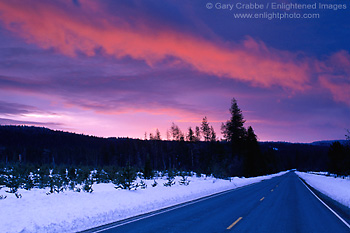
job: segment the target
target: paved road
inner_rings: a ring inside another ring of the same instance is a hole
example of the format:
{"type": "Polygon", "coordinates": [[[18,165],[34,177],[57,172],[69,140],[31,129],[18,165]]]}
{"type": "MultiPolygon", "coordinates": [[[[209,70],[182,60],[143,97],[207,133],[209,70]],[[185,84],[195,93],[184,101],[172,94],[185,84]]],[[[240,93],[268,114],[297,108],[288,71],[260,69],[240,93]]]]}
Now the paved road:
{"type": "Polygon", "coordinates": [[[288,232],[313,233],[311,232],[340,233],[345,232],[349,233],[350,229],[317,199],[313,195],[299,179],[295,173],[290,172],[285,175],[242,188],[179,208],[129,223],[123,223],[119,226],[99,232],[133,232],[137,233],[146,232],[192,232],[262,232],[271,233],[274,232],[288,232]]]}

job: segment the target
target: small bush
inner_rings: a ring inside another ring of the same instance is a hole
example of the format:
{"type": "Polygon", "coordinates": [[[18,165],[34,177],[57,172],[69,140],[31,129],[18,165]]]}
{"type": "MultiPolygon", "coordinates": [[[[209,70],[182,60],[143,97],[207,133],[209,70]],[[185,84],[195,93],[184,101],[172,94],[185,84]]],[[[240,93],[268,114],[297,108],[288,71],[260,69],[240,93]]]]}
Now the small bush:
{"type": "Polygon", "coordinates": [[[154,180],[154,183],[150,184],[153,186],[151,187],[155,187],[159,184],[155,181],[157,180],[154,180]]]}

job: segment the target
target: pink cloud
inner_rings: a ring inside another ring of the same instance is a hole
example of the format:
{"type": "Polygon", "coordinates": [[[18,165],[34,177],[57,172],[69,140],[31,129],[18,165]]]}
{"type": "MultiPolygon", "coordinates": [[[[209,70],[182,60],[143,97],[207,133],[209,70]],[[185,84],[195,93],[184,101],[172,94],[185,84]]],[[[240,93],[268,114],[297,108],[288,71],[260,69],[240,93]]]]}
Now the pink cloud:
{"type": "Polygon", "coordinates": [[[339,102],[343,102],[350,106],[350,83],[349,76],[343,77],[345,76],[338,76],[326,75],[324,76],[320,76],[319,80],[320,80],[321,85],[329,90],[333,96],[334,100],[338,101],[339,102]]]}
{"type": "MultiPolygon", "coordinates": [[[[54,48],[66,55],[74,57],[78,51],[93,57],[96,53],[96,49],[101,49],[106,54],[117,58],[130,57],[134,59],[141,60],[152,66],[168,58],[173,58],[180,63],[175,63],[189,66],[198,71],[224,78],[229,78],[249,83],[255,86],[270,87],[275,85],[293,90],[302,91],[312,87],[312,76],[317,75],[320,85],[330,90],[336,101],[346,101],[346,90],[348,83],[344,85],[334,82],[334,74],[339,67],[349,67],[349,54],[342,52],[334,55],[326,62],[322,62],[309,58],[298,58],[299,54],[270,48],[260,41],[249,38],[240,43],[230,43],[222,41],[211,41],[190,34],[175,30],[162,28],[158,29],[144,23],[147,19],[132,17],[134,21],[132,25],[122,18],[106,13],[104,4],[97,1],[82,1],[81,6],[77,7],[70,1],[59,2],[49,1],[27,1],[13,0],[0,2],[0,19],[5,27],[23,38],[28,42],[36,44],[43,48],[54,48]],[[339,64],[334,67],[328,64],[339,64]]],[[[343,80],[350,76],[350,69],[344,69],[343,80]]]]}
{"type": "Polygon", "coordinates": [[[324,62],[319,62],[318,67],[319,73],[320,73],[319,77],[319,81],[322,87],[328,89],[333,96],[334,100],[345,103],[350,106],[350,54],[345,51],[339,51],[331,56],[324,62]]]}
{"type": "Polygon", "coordinates": [[[34,43],[44,48],[54,47],[66,55],[75,56],[77,51],[82,52],[89,56],[94,56],[96,48],[102,48],[105,53],[119,58],[127,56],[145,61],[150,65],[157,63],[168,57],[177,59],[199,71],[221,77],[237,79],[257,85],[267,87],[274,85],[300,90],[305,89],[308,85],[308,78],[309,74],[308,65],[305,61],[297,62],[294,54],[279,51],[268,48],[261,42],[257,42],[249,38],[241,44],[234,44],[228,45],[221,41],[214,42],[177,31],[168,29],[157,30],[144,26],[138,28],[132,27],[126,22],[116,16],[108,15],[102,15],[103,6],[97,2],[87,1],[82,3],[80,8],[76,8],[73,4],[68,2],[60,4],[51,2],[25,1],[14,1],[0,2],[0,18],[6,28],[25,38],[27,42],[34,43]]]}

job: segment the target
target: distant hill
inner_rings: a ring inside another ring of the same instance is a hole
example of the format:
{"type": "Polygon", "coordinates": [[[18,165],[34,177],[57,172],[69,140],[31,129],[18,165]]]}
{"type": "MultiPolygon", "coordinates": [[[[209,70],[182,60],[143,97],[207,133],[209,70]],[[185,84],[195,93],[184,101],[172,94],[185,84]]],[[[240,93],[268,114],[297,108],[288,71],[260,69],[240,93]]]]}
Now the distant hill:
{"type": "Polygon", "coordinates": [[[346,140],[324,140],[322,141],[316,141],[309,144],[314,145],[329,146],[335,142],[338,142],[343,145],[346,145],[350,142],[346,140]]]}

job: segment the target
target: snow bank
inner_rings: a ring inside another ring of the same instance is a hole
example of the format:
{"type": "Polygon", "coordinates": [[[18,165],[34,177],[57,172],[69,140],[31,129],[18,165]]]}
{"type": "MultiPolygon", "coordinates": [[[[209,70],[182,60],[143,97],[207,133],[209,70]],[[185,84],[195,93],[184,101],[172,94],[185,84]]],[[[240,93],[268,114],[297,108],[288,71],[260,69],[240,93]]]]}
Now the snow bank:
{"type": "Polygon", "coordinates": [[[116,190],[113,183],[103,184],[97,184],[93,185],[93,193],[76,192],[68,191],[57,194],[46,195],[49,189],[33,189],[29,191],[20,189],[19,192],[22,196],[19,200],[12,194],[6,193],[4,188],[0,189],[0,194],[8,198],[0,200],[0,232],[74,232],[94,227],[163,208],[192,200],[219,192],[243,186],[254,183],[277,176],[285,174],[287,172],[282,172],[277,174],[251,178],[241,178],[235,177],[230,180],[217,179],[213,177],[187,177],[192,182],[187,186],[179,185],[180,176],[175,178],[176,184],[171,187],[166,187],[162,184],[167,182],[166,178],[155,178],[158,184],[156,187],[152,187],[153,180],[144,180],[148,188],[130,191],[126,190],[116,190]]]}
{"type": "Polygon", "coordinates": [[[315,174],[300,172],[296,172],[298,176],[305,180],[306,182],[314,188],[323,193],[329,197],[350,208],[350,177],[344,178],[338,178],[331,176],[326,176],[321,173],[318,174],[320,175],[315,174]]]}

